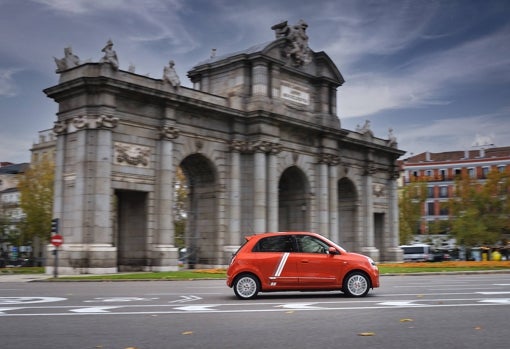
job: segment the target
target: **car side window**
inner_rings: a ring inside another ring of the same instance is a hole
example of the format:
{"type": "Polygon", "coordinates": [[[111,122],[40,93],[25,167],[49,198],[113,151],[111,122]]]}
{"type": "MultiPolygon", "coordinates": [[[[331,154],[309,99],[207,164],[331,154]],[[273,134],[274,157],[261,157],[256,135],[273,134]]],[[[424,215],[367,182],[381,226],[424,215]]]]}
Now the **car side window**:
{"type": "Polygon", "coordinates": [[[253,248],[253,252],[293,252],[294,250],[293,245],[292,236],[286,235],[280,236],[273,236],[264,238],[259,241],[253,248]]]}
{"type": "Polygon", "coordinates": [[[296,237],[300,252],[307,253],[321,253],[325,254],[328,253],[329,247],[325,242],[312,236],[304,235],[297,235],[296,237]]]}

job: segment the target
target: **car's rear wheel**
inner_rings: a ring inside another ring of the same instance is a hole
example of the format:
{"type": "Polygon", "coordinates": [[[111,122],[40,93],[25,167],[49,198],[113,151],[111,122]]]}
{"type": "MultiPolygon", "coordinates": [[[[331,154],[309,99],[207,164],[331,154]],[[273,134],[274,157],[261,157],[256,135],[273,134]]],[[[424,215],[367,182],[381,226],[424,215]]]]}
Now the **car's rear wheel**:
{"type": "Polygon", "coordinates": [[[256,297],[260,289],[260,283],[257,277],[251,274],[242,274],[235,279],[233,286],[234,292],[236,296],[240,299],[250,299],[256,297]]]}
{"type": "Polygon", "coordinates": [[[369,291],[370,287],[370,281],[368,277],[364,273],[355,271],[347,275],[344,281],[342,291],[347,295],[353,297],[362,297],[367,295],[369,291]]]}

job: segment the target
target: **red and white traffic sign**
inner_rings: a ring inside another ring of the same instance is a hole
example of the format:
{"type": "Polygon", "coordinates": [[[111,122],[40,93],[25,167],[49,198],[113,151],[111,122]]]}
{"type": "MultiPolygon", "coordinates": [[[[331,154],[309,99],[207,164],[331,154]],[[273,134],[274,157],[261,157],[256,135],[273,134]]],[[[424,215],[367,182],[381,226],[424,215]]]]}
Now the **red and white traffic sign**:
{"type": "Polygon", "coordinates": [[[63,244],[63,237],[61,235],[57,234],[51,236],[51,244],[55,246],[56,247],[58,247],[63,244]]]}

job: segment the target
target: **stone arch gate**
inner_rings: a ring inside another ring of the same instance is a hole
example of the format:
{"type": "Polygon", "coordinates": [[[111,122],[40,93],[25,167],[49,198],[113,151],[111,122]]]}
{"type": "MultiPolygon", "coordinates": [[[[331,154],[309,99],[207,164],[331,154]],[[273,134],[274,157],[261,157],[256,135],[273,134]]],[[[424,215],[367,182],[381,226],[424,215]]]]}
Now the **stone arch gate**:
{"type": "Polygon", "coordinates": [[[277,32],[276,40],[230,55],[212,58],[195,66],[188,74],[194,86],[190,88],[120,70],[108,62],[87,63],[61,70],[59,83],[44,92],[60,105],[54,128],[57,138],[54,217],[59,218],[64,244],[61,248],[59,269],[61,273],[107,273],[128,270],[176,270],[178,266],[178,251],[174,243],[174,225],[173,218],[175,173],[178,165],[184,170],[190,190],[186,242],[195,251],[192,264],[206,267],[227,265],[232,252],[242,243],[245,235],[270,231],[304,230],[321,233],[353,251],[359,251],[381,261],[399,260],[396,180],[398,172],[395,163],[402,154],[394,141],[375,138],[368,124],[354,131],[342,129],[336,113],[337,89],[345,80],[325,52],[312,52],[307,45],[301,57],[288,50],[293,39],[277,32]]]}

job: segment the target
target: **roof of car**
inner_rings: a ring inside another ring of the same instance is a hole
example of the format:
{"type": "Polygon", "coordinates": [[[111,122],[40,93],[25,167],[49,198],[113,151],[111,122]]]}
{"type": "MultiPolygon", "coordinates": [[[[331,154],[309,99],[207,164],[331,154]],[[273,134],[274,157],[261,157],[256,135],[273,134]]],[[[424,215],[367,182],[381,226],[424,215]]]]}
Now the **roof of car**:
{"type": "Polygon", "coordinates": [[[313,232],[299,231],[287,231],[283,232],[268,232],[250,235],[245,237],[248,241],[249,240],[256,237],[262,237],[280,235],[286,234],[288,235],[292,234],[293,235],[311,235],[309,234],[316,235],[320,235],[318,234],[313,232]]]}

